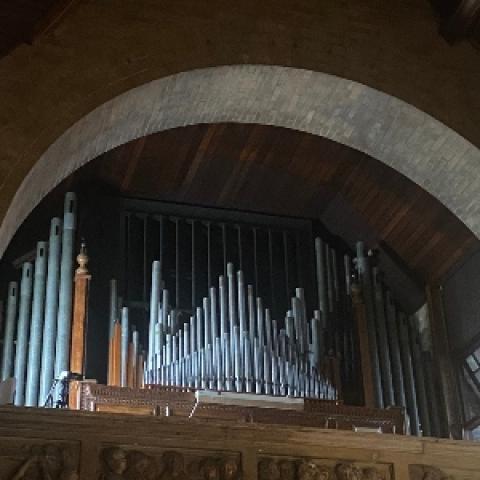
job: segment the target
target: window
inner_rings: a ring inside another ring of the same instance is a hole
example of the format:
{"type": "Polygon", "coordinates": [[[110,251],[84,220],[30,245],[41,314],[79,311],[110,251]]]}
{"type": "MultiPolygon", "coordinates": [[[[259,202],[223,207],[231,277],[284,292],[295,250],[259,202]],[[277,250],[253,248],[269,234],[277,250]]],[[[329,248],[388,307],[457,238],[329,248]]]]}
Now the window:
{"type": "Polygon", "coordinates": [[[467,373],[474,383],[476,387],[480,389],[480,348],[476,345],[464,359],[464,367],[467,373]]]}

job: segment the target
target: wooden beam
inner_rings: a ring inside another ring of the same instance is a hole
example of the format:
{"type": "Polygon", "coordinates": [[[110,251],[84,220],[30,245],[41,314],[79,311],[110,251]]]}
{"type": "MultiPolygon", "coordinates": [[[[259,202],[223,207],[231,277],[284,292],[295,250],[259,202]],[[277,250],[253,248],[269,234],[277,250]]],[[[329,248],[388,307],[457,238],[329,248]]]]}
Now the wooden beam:
{"type": "Polygon", "coordinates": [[[51,29],[55,28],[72,7],[81,1],[79,0],[60,0],[55,2],[54,2],[53,6],[48,10],[47,14],[42,17],[36,24],[33,30],[30,42],[31,44],[37,38],[48,33],[51,29]]]}
{"type": "Polygon", "coordinates": [[[440,30],[445,39],[449,42],[454,43],[467,37],[471,34],[474,27],[480,20],[480,0],[461,0],[458,6],[452,15],[447,18],[442,24],[440,30]]]}

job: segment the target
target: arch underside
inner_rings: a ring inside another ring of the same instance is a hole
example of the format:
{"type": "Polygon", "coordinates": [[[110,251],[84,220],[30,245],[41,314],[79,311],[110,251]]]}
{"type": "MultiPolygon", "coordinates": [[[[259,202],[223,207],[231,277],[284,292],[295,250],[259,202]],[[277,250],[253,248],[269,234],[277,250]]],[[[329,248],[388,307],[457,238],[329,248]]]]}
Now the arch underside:
{"type": "Polygon", "coordinates": [[[46,150],[27,176],[16,193],[0,228],[0,256],[4,252],[18,227],[45,195],[70,174],[103,153],[137,138],[186,125],[227,122],[263,124],[293,129],[325,137],[363,152],[393,168],[423,188],[445,205],[478,237],[480,233],[480,207],[475,198],[480,189],[480,176],[474,175],[480,163],[480,151],[457,133],[409,104],[359,83],[326,74],[293,68],[252,65],[242,65],[193,70],[157,80],[129,91],[100,106],[71,127],[46,150]]]}

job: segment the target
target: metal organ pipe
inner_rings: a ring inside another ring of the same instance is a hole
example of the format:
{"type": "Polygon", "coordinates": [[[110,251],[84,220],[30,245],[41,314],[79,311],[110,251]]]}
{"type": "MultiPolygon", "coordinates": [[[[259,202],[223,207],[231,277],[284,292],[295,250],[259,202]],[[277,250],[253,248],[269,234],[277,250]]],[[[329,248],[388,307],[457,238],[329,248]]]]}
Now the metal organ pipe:
{"type": "Polygon", "coordinates": [[[8,286],[8,292],[6,317],[2,363],[1,380],[3,381],[11,377],[13,373],[14,357],[14,341],[17,311],[18,286],[17,282],[10,282],[8,286]]]}
{"type": "Polygon", "coordinates": [[[72,300],[73,282],[73,262],[74,236],[76,224],[76,197],[74,193],[70,192],[66,194],[65,201],[62,240],[62,249],[60,271],[59,302],[58,310],[57,325],[56,351],[55,358],[55,376],[58,378],[62,371],[69,371],[69,360],[71,333],[72,300]]]}
{"type": "Polygon", "coordinates": [[[409,328],[409,333],[414,371],[415,382],[418,408],[422,432],[424,436],[431,436],[431,427],[429,413],[430,407],[427,396],[424,368],[421,354],[420,341],[418,331],[415,326],[415,322],[413,318],[407,319],[407,328],[409,328]]]}
{"type": "Polygon", "coordinates": [[[16,382],[16,387],[14,403],[17,406],[23,406],[25,398],[25,378],[28,342],[29,324],[31,307],[33,267],[31,263],[25,262],[22,268],[22,278],[20,288],[20,304],[18,321],[14,375],[16,382]]]}
{"type": "Polygon", "coordinates": [[[370,347],[370,357],[371,362],[374,394],[376,406],[382,408],[384,404],[383,400],[380,369],[378,350],[377,336],[375,322],[375,309],[373,299],[372,283],[371,278],[371,273],[368,259],[365,255],[363,242],[357,242],[357,269],[360,281],[362,287],[365,304],[367,319],[368,336],[370,347]]]}
{"type": "Polygon", "coordinates": [[[378,335],[378,345],[379,349],[380,369],[383,388],[383,394],[385,406],[389,406],[394,405],[394,392],[392,378],[392,373],[390,357],[390,350],[388,341],[386,320],[385,313],[385,305],[383,293],[383,286],[380,278],[380,274],[377,268],[373,268],[373,278],[375,302],[375,316],[378,335]]]}
{"type": "Polygon", "coordinates": [[[403,368],[401,359],[400,348],[400,343],[395,306],[392,301],[390,292],[387,292],[386,297],[386,306],[387,320],[390,344],[390,348],[392,364],[392,368],[396,405],[406,407],[406,403],[403,368]]]}
{"type": "Polygon", "coordinates": [[[120,386],[125,387],[127,386],[127,378],[128,356],[129,332],[129,312],[127,307],[123,307],[121,314],[121,359],[120,382],[120,386]]]}
{"type": "Polygon", "coordinates": [[[409,338],[408,327],[405,316],[406,315],[400,314],[399,319],[399,327],[400,349],[404,374],[406,400],[407,402],[407,410],[410,420],[411,433],[417,436],[420,432],[420,423],[418,411],[416,390],[413,369],[413,364],[411,348],[409,338]]]}
{"type": "Polygon", "coordinates": [[[59,290],[62,222],[61,219],[54,217],[51,222],[49,241],[46,291],[43,342],[40,379],[40,389],[38,405],[40,406],[44,405],[54,377],[55,349],[56,339],[58,306],[59,298],[58,296],[59,290]]]}
{"type": "Polygon", "coordinates": [[[38,242],[37,247],[34,275],[32,312],[30,330],[30,337],[27,368],[26,392],[25,401],[25,406],[37,406],[38,402],[40,374],[42,341],[44,316],[44,309],[46,282],[47,264],[47,252],[48,246],[47,242],[38,242]]]}

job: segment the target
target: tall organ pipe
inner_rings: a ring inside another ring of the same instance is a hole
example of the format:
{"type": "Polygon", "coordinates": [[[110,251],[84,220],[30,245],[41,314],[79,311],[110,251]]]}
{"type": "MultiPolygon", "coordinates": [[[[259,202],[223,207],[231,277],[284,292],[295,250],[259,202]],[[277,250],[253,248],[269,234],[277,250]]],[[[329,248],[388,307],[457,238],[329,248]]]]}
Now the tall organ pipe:
{"type": "Polygon", "coordinates": [[[425,376],[419,340],[419,334],[413,318],[410,318],[408,322],[410,340],[414,370],[415,383],[417,396],[417,401],[422,431],[423,436],[431,436],[431,429],[429,413],[430,407],[427,396],[425,376]]]}
{"type": "MultiPolygon", "coordinates": [[[[151,293],[150,300],[149,332],[149,349],[148,360],[149,368],[152,369],[153,367],[153,357],[154,347],[153,343],[154,339],[155,324],[157,323],[158,319],[158,305],[160,301],[160,283],[161,279],[160,262],[158,261],[154,261],[152,267],[151,293]]],[[[162,307],[165,309],[165,306],[162,307]]]]}
{"type": "Polygon", "coordinates": [[[233,327],[237,324],[236,317],[236,303],[235,280],[233,264],[228,262],[227,266],[228,288],[229,313],[229,323],[230,321],[229,329],[230,337],[233,338],[233,327]]]}
{"type": "Polygon", "coordinates": [[[18,321],[17,338],[15,361],[14,376],[16,380],[16,387],[14,403],[17,406],[24,406],[26,359],[27,361],[28,338],[29,324],[31,307],[33,267],[31,263],[25,262],[22,268],[22,277],[20,289],[20,304],[18,321]]]}
{"type": "Polygon", "coordinates": [[[4,345],[2,363],[1,380],[3,381],[12,376],[13,372],[14,350],[14,341],[16,317],[17,313],[17,308],[18,286],[17,282],[10,282],[8,286],[8,292],[5,331],[4,338],[4,345]]]}
{"type": "Polygon", "coordinates": [[[391,361],[395,394],[395,404],[399,406],[406,407],[406,403],[405,390],[403,376],[403,370],[400,351],[400,342],[397,324],[396,310],[391,298],[390,292],[387,292],[386,299],[386,309],[388,329],[390,343],[391,361]]]}
{"type": "Polygon", "coordinates": [[[120,384],[123,388],[127,386],[127,378],[128,356],[129,330],[129,312],[127,307],[122,307],[121,324],[121,357],[120,380],[120,384]]]}
{"type": "Polygon", "coordinates": [[[222,274],[219,278],[219,285],[220,307],[220,336],[223,343],[224,334],[228,332],[227,323],[228,312],[227,299],[227,294],[225,280],[225,278],[222,274]]]}
{"type": "Polygon", "coordinates": [[[325,249],[325,244],[318,236],[315,240],[316,267],[317,277],[317,285],[319,308],[321,315],[322,326],[324,329],[327,325],[328,307],[328,300],[327,285],[326,272],[325,249]]]}
{"type": "Polygon", "coordinates": [[[40,379],[39,406],[44,405],[47,396],[51,387],[54,376],[55,350],[55,345],[57,326],[58,304],[59,299],[58,295],[60,271],[61,241],[62,222],[60,218],[54,217],[51,222],[48,253],[48,261],[45,304],[45,311],[42,354],[40,379]]]}
{"type": "Polygon", "coordinates": [[[374,291],[376,312],[375,316],[378,335],[378,342],[380,362],[380,367],[383,389],[383,393],[385,406],[390,406],[395,403],[394,398],[389,344],[388,342],[387,329],[385,311],[385,305],[383,291],[383,287],[378,269],[374,267],[373,271],[374,291]]]}
{"type": "Polygon", "coordinates": [[[217,308],[217,296],[215,287],[210,287],[210,309],[211,329],[210,327],[211,333],[213,353],[213,358],[216,359],[216,350],[217,346],[216,339],[218,336],[217,308]]]}
{"type": "Polygon", "coordinates": [[[26,389],[25,406],[37,406],[38,402],[42,345],[42,341],[44,317],[44,309],[46,282],[47,262],[47,252],[48,246],[47,242],[38,242],[37,247],[34,276],[32,314],[31,316],[30,337],[28,357],[26,389]]]}
{"type": "Polygon", "coordinates": [[[383,401],[379,361],[378,350],[377,336],[375,324],[375,309],[373,301],[372,283],[371,278],[371,273],[368,259],[365,255],[363,242],[357,242],[357,268],[364,294],[364,298],[367,320],[368,336],[370,348],[370,354],[371,358],[373,386],[375,402],[377,407],[383,408],[383,401]]]}
{"type": "Polygon", "coordinates": [[[256,331],[255,326],[256,326],[255,307],[255,299],[253,291],[253,286],[248,284],[247,289],[248,305],[249,327],[249,335],[250,347],[253,348],[254,339],[256,335],[256,331]]]}
{"type": "Polygon", "coordinates": [[[411,348],[409,340],[408,326],[404,314],[399,314],[399,329],[400,349],[402,361],[407,407],[407,411],[409,416],[411,433],[418,436],[420,432],[420,424],[418,412],[416,391],[413,370],[413,364],[411,348]]]}
{"type": "Polygon", "coordinates": [[[245,286],[243,273],[241,270],[237,272],[238,304],[238,313],[240,332],[240,338],[241,356],[243,359],[244,351],[244,334],[247,330],[246,304],[245,301],[245,286]]]}
{"type": "Polygon", "coordinates": [[[69,371],[72,310],[73,272],[73,259],[74,235],[76,224],[76,197],[74,193],[68,192],[65,198],[64,219],[63,223],[62,244],[62,250],[60,272],[59,305],[58,307],[57,326],[56,352],[55,359],[55,376],[58,378],[62,371],[69,371]]]}

